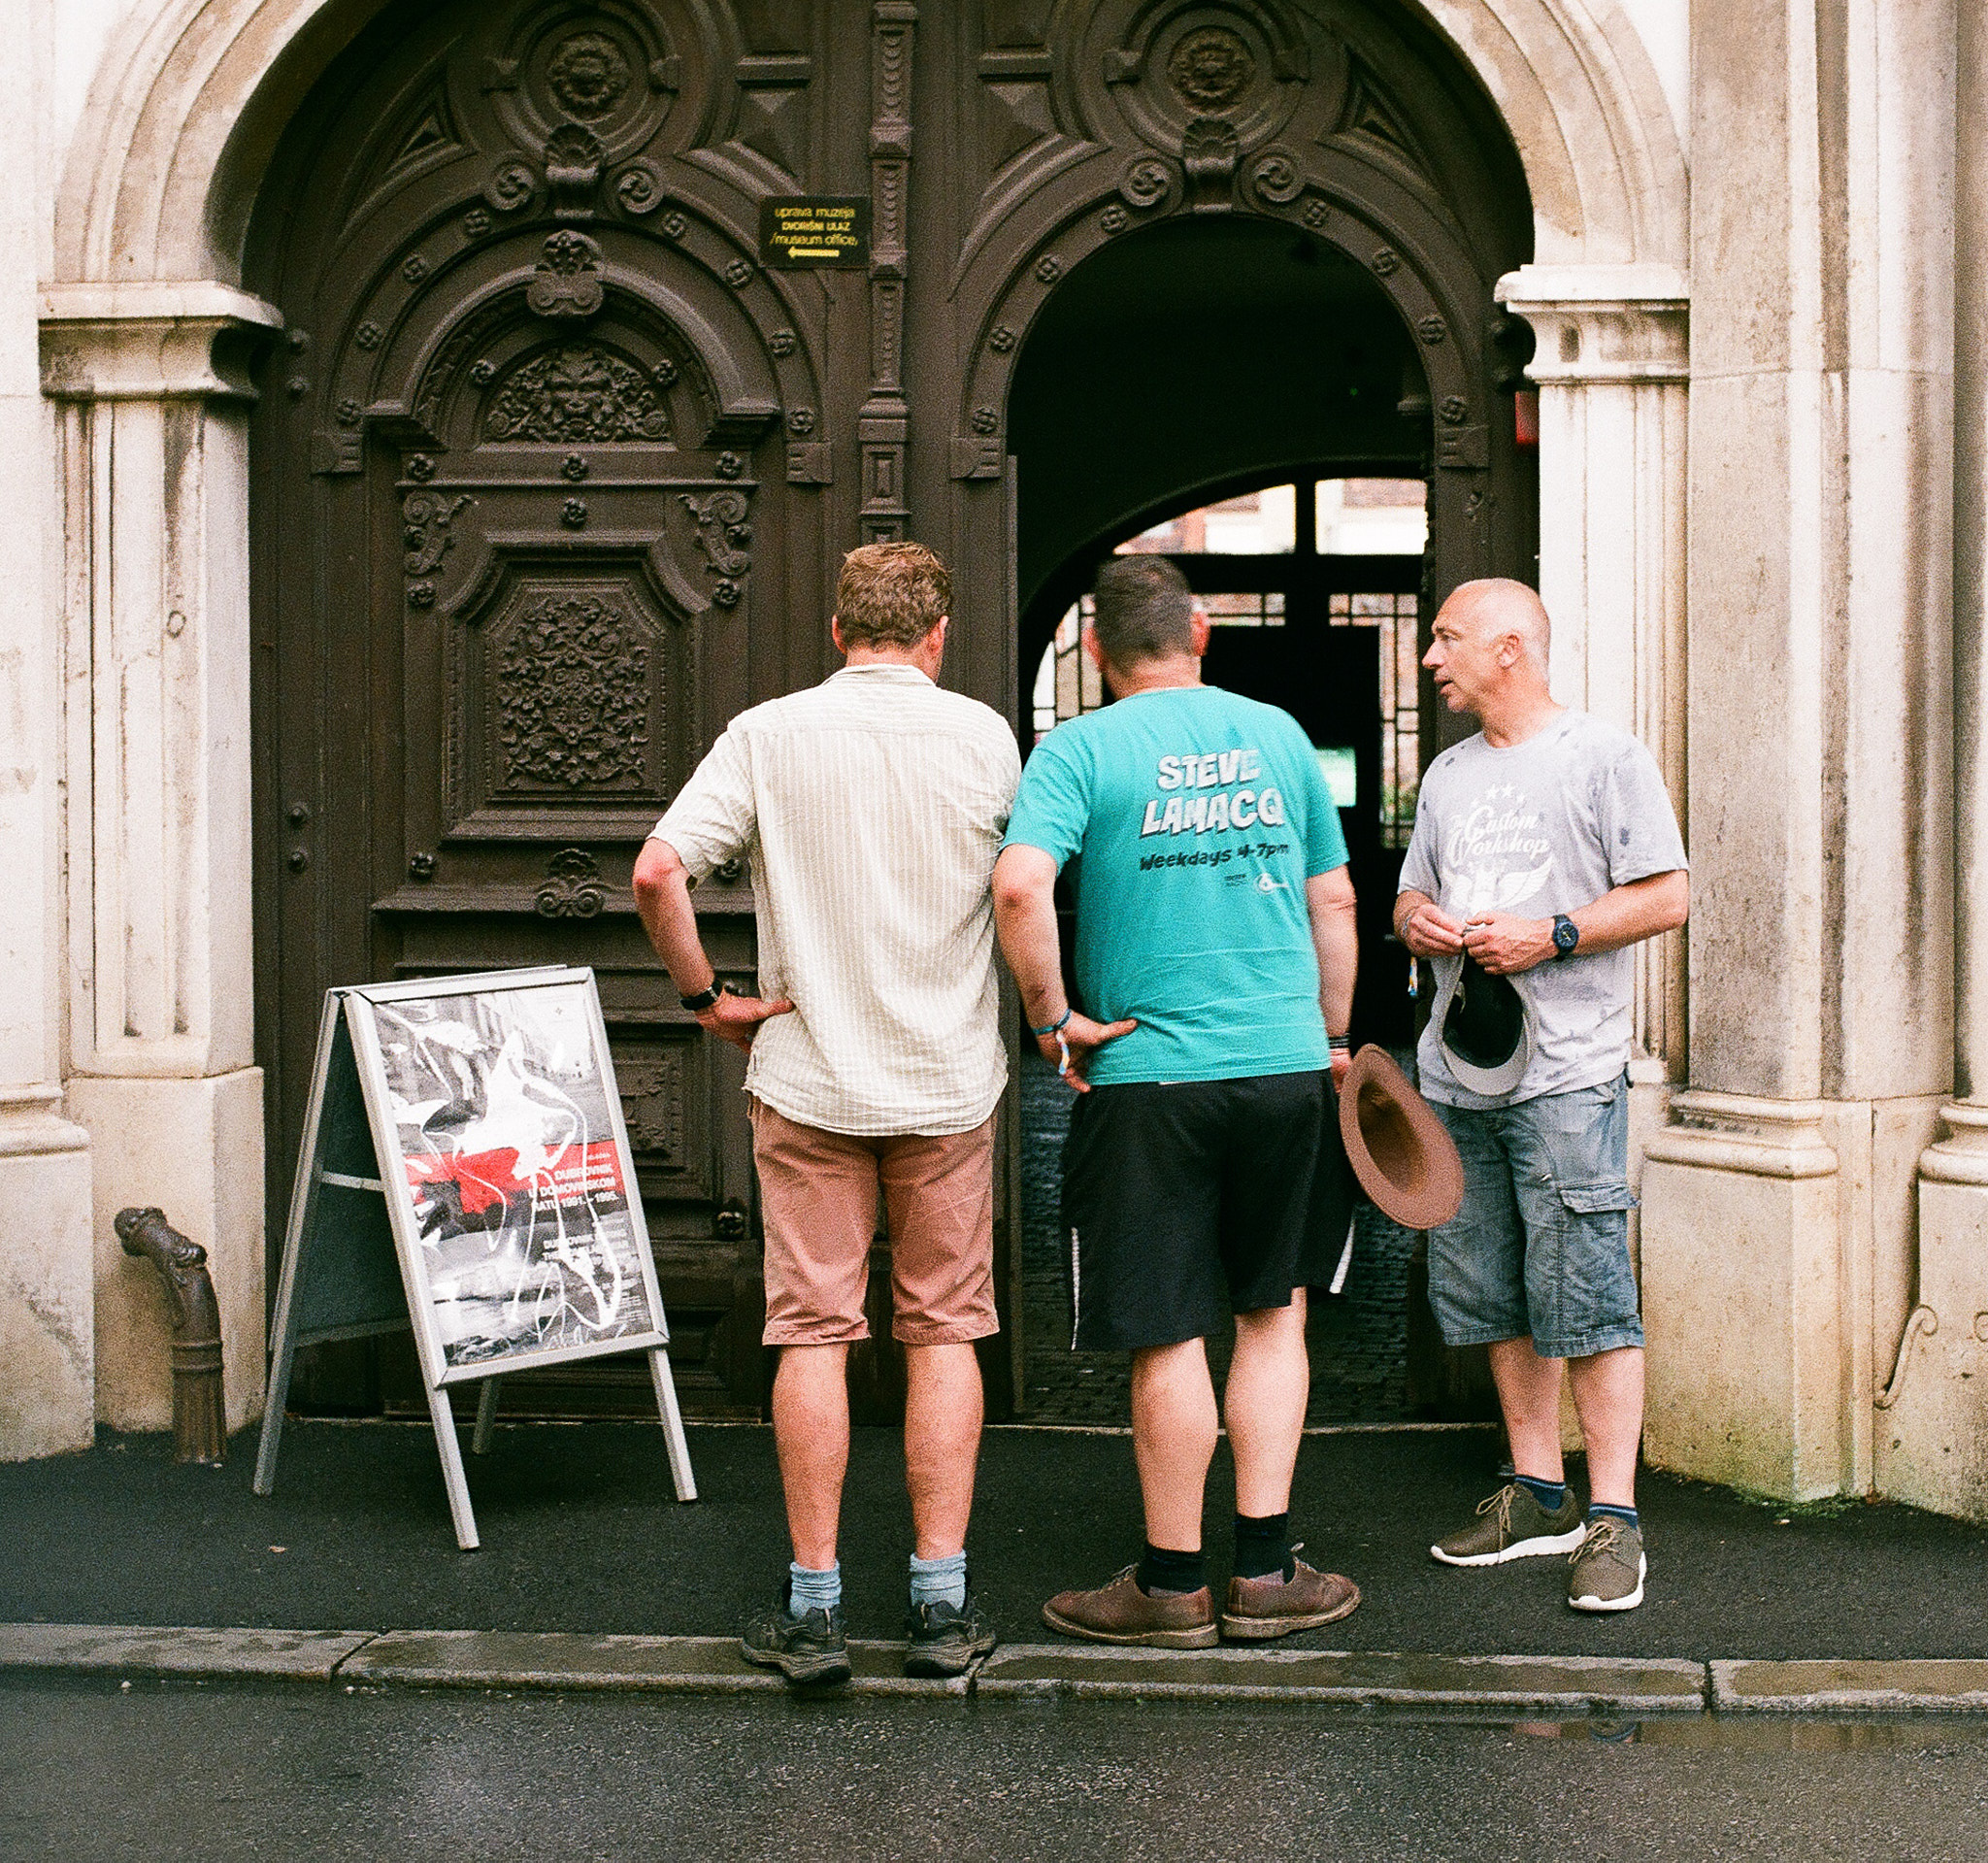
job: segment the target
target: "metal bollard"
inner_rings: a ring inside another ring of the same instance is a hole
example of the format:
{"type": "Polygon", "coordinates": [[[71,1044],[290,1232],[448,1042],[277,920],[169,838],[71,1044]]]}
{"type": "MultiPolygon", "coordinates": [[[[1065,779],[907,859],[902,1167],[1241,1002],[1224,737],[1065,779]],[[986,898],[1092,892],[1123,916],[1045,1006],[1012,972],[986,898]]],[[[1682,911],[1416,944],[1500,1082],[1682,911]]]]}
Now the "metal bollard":
{"type": "Polygon", "coordinates": [[[113,1223],[127,1255],[149,1257],[161,1275],[173,1312],[173,1426],[176,1462],[219,1465],[226,1453],[222,1347],[218,1307],[204,1248],[171,1227],[161,1209],[147,1207],[120,1210],[113,1223]]]}

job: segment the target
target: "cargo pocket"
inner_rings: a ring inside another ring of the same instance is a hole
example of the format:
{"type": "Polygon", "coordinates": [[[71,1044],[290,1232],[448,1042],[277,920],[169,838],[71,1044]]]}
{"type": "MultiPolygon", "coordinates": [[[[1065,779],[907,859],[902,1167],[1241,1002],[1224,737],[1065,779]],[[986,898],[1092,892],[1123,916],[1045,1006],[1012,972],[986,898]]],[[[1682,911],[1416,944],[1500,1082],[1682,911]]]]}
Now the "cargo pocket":
{"type": "Polygon", "coordinates": [[[1561,1201],[1570,1212],[1585,1214],[1634,1211],[1640,1204],[1626,1181],[1556,1182],[1554,1187],[1561,1201]]]}

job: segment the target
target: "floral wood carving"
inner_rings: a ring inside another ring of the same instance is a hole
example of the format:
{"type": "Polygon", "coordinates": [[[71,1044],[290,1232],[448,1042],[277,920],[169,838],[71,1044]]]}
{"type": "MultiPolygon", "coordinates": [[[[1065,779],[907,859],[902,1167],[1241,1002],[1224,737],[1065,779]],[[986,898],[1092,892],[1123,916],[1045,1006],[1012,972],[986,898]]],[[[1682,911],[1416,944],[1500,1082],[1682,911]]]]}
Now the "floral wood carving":
{"type": "Polygon", "coordinates": [[[1236,33],[1220,26],[1206,26],[1190,32],[1178,43],[1168,63],[1168,77],[1178,96],[1196,110],[1216,111],[1231,107],[1241,99],[1254,78],[1255,62],[1245,42],[1236,33]]]}
{"type": "Polygon", "coordinates": [[[594,218],[593,199],[606,154],[599,139],[582,125],[569,122],[557,126],[547,139],[545,149],[546,173],[555,220],[584,220],[594,218]]]}
{"type": "Polygon", "coordinates": [[[456,542],[450,528],[454,517],[475,501],[467,493],[450,500],[444,494],[431,491],[417,491],[407,494],[403,502],[405,572],[408,577],[426,577],[439,567],[447,549],[456,542]]]}
{"type": "Polygon", "coordinates": [[[574,116],[587,117],[605,115],[625,95],[630,80],[629,60],[614,40],[600,32],[584,31],[563,40],[547,69],[547,82],[559,102],[574,116]]]}
{"type": "Polygon", "coordinates": [[[605,294],[600,276],[600,249],[592,239],[567,228],[547,237],[526,294],[528,307],[538,315],[551,318],[590,316],[601,309],[605,294]]]}
{"type": "Polygon", "coordinates": [[[637,1154],[669,1167],[681,1166],[685,1148],[684,1092],[684,1052],[674,1043],[649,1056],[615,1055],[615,1069],[630,1144],[637,1154]]]}
{"type": "Polygon", "coordinates": [[[596,860],[580,848],[568,848],[555,854],[548,864],[548,877],[536,890],[536,911],[541,916],[590,918],[598,915],[606,905],[606,894],[596,860]]]}
{"type": "Polygon", "coordinates": [[[706,573],[716,579],[712,598],[719,607],[735,607],[742,595],[737,582],[750,571],[750,553],[745,547],[751,541],[746,494],[738,490],[729,489],[712,492],[701,500],[681,493],[679,499],[697,524],[697,546],[706,557],[706,573]]]}
{"type": "Polygon", "coordinates": [[[657,441],[669,438],[669,416],[654,377],[593,345],[566,345],[537,356],[512,375],[484,412],[483,427],[485,439],[561,444],[657,441]]]}
{"type": "Polygon", "coordinates": [[[646,782],[648,739],[647,642],[639,626],[595,596],[547,596],[527,611],[503,644],[499,672],[499,738],[506,752],[508,781],[582,786],[646,782]]]}

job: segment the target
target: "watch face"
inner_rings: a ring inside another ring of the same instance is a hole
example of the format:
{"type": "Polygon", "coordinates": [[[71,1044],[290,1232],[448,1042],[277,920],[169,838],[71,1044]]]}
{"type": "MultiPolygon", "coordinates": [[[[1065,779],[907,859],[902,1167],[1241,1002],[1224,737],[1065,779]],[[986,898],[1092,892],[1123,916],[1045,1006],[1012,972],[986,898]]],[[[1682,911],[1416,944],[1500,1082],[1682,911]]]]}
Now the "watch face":
{"type": "Polygon", "coordinates": [[[1563,916],[1555,920],[1553,931],[1553,942],[1560,952],[1564,954],[1573,951],[1577,945],[1579,934],[1577,928],[1570,918],[1563,916]]]}

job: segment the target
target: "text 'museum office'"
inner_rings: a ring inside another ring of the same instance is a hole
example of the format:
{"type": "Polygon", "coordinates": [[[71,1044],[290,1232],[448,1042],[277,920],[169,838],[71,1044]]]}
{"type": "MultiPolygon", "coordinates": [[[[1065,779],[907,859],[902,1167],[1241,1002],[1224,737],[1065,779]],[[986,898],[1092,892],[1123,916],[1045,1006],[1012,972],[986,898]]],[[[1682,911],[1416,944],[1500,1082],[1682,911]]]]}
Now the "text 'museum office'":
{"type": "MultiPolygon", "coordinates": [[[[164,1303],[110,1231],[116,1209],[154,1203],[209,1252],[221,1301],[233,1425],[259,1414],[267,1305],[326,987],[555,962],[595,970],[687,1412],[757,1416],[768,1381],[741,1056],[701,1037],[646,948],[628,884],[641,840],[729,716],[832,670],[827,615],[841,555],[856,542],[911,536],[946,558],[957,591],[946,678],[1036,735],[1102,699],[1076,645],[1083,589],[1114,549],[1168,552],[1217,619],[1209,677],[1297,715],[1342,801],[1363,910],[1361,1035],[1406,1039],[1405,959],[1382,936],[1421,769],[1458,731],[1416,664],[1442,596],[1479,575],[1536,581],[1553,615],[1555,695],[1634,730],[1654,752],[1688,830],[1693,924],[1640,952],[1633,1130],[1654,1464],[1792,1499],[1872,1492],[1988,1518],[1988,967],[1973,903],[1987,784],[1980,653],[1988,550],[1988,22],[1958,0],[1879,0],[1849,20],[1792,0],[1746,8],[1601,0],[43,0],[0,60],[0,218],[39,259],[0,285],[0,563],[17,597],[0,628],[0,838],[14,881],[0,915],[16,988],[0,1026],[0,1196],[15,1258],[0,1292],[0,1454],[50,1454],[169,1414],[164,1303]]],[[[1027,1414],[1030,1358],[1061,1347],[1019,1321],[1022,1122],[1012,1094],[996,1232],[1006,1329],[988,1367],[996,1413],[1027,1414]]],[[[300,1360],[294,1402],[348,1413],[420,1401],[409,1356],[354,1343],[300,1360]]],[[[625,1409],[642,1370],[549,1372],[506,1403],[567,1414],[625,1409]]],[[[721,874],[696,897],[721,973],[749,980],[754,928],[746,876],[721,874]]],[[[857,1368],[871,1414],[889,1411],[894,1368],[881,1354],[857,1368]]]]}

